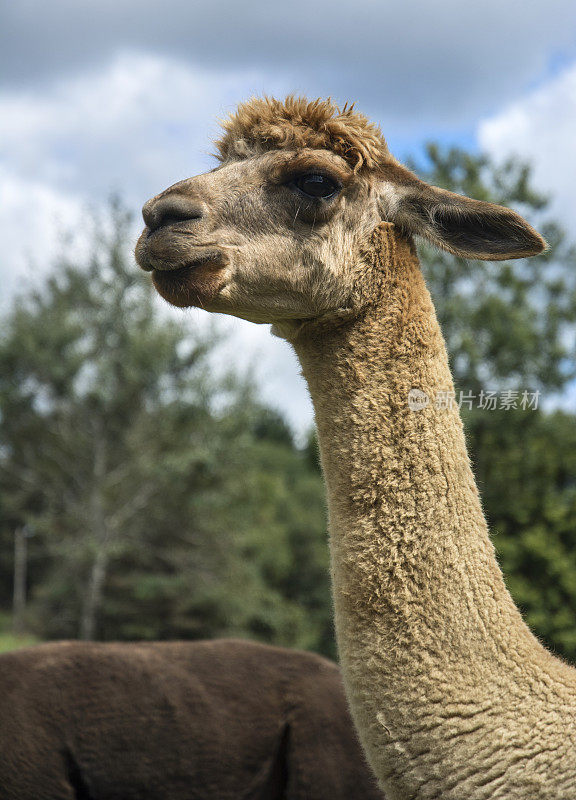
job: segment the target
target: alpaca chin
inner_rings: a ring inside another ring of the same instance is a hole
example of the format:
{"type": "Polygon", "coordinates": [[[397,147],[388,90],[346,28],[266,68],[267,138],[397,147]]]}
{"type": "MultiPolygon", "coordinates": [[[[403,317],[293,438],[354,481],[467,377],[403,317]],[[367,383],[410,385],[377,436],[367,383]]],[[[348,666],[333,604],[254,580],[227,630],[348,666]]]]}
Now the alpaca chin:
{"type": "Polygon", "coordinates": [[[224,269],[221,265],[206,263],[199,266],[186,266],[170,271],[154,269],[152,275],[154,285],[159,294],[172,305],[182,308],[191,307],[206,308],[217,296],[225,284],[224,269]]]}

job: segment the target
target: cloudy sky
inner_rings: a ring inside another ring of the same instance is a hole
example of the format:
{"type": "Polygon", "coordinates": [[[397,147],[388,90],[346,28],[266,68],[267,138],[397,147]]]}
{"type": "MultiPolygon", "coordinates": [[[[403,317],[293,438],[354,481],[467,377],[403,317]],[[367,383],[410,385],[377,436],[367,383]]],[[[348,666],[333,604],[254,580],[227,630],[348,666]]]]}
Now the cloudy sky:
{"type": "MultiPolygon", "coordinates": [[[[0,0],[0,234],[2,242],[0,269],[0,310],[23,280],[48,269],[62,228],[75,227],[88,206],[97,207],[116,191],[134,211],[166,185],[211,167],[211,140],[217,131],[216,120],[252,93],[330,95],[338,101],[352,100],[380,124],[393,152],[400,157],[417,153],[428,139],[485,150],[500,159],[513,152],[533,162],[537,186],[553,194],[556,211],[576,238],[576,203],[573,190],[576,179],[576,4],[571,0],[484,0],[474,3],[451,0],[358,0],[353,4],[329,0],[296,0],[284,3],[223,0],[17,0],[0,0]]],[[[287,412],[295,427],[302,430],[311,420],[310,404],[289,347],[270,336],[266,327],[226,320],[234,354],[255,365],[264,397],[287,412]]],[[[205,324],[202,312],[187,312],[192,326],[205,324]]]]}

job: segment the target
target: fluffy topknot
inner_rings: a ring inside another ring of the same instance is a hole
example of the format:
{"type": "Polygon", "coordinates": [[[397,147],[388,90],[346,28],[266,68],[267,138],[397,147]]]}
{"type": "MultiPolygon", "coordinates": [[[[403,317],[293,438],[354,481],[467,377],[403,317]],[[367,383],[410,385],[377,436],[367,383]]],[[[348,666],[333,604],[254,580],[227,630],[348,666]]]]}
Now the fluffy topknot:
{"type": "Polygon", "coordinates": [[[376,168],[390,158],[388,148],[379,128],[360,113],[356,112],[353,105],[341,108],[332,103],[330,99],[310,101],[303,97],[288,96],[283,102],[270,97],[254,98],[238,106],[238,110],[222,123],[225,133],[216,143],[218,151],[217,157],[222,161],[247,157],[255,153],[276,149],[300,148],[328,149],[345,159],[355,171],[376,168]]]}

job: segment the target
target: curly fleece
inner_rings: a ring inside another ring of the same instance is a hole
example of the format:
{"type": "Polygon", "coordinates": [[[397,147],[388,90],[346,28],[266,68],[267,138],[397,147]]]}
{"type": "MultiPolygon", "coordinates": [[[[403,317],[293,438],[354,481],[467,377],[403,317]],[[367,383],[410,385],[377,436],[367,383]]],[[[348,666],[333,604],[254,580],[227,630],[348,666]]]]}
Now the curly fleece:
{"type": "Polygon", "coordinates": [[[407,401],[409,389],[417,388],[433,399],[439,391],[454,391],[444,342],[413,244],[390,223],[384,223],[375,230],[355,291],[357,313],[353,319],[303,323],[293,341],[313,399],[328,493],[336,627],[346,687],[361,740],[389,800],[573,800],[576,796],[576,683],[574,670],[549,654],[526,627],[506,588],[488,532],[467,454],[459,407],[439,408],[432,402],[420,411],[411,411],[407,401]]]}
{"type": "Polygon", "coordinates": [[[356,171],[376,168],[391,158],[384,138],[378,126],[371,122],[351,105],[340,108],[329,99],[309,101],[302,97],[290,96],[281,101],[271,98],[254,98],[238,106],[237,111],[221,123],[226,135],[216,141],[220,161],[247,157],[255,153],[276,149],[328,149],[340,156],[356,171]]]}

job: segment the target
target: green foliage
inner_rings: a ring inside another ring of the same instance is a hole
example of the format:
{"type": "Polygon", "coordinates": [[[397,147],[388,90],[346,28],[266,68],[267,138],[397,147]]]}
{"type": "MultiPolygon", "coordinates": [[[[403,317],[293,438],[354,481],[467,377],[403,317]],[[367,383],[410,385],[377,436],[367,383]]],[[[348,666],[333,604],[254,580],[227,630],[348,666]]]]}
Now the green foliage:
{"type": "Polygon", "coordinates": [[[322,478],[308,469],[303,455],[288,441],[254,435],[254,430],[268,429],[270,410],[243,401],[242,407],[233,406],[215,423],[203,452],[203,474],[192,481],[189,462],[172,454],[161,465],[157,479],[165,489],[163,496],[171,499],[148,510],[152,522],[139,532],[140,549],[131,551],[111,579],[108,604],[104,607],[103,626],[106,638],[195,638],[230,635],[243,636],[295,647],[333,651],[322,478]],[[126,596],[136,598],[132,616],[126,617],[126,596]],[[171,529],[169,549],[157,536],[165,537],[166,528],[171,529]]]}
{"type": "Polygon", "coordinates": [[[38,643],[38,638],[31,636],[16,636],[10,633],[2,634],[0,632],[0,653],[6,652],[34,645],[38,643]]]}
{"type": "Polygon", "coordinates": [[[550,414],[515,410],[488,413],[475,410],[466,416],[469,443],[485,509],[501,564],[510,590],[530,626],[550,648],[576,662],[576,415],[558,411],[550,414]]]}
{"type": "Polygon", "coordinates": [[[37,638],[29,635],[19,636],[11,632],[11,619],[10,615],[4,613],[0,613],[0,653],[6,652],[17,649],[33,645],[39,642],[37,638]]]}
{"type": "MultiPolygon", "coordinates": [[[[576,374],[575,343],[576,298],[576,249],[568,243],[559,225],[545,220],[548,201],[531,188],[529,167],[512,160],[501,166],[456,148],[444,151],[432,144],[427,150],[428,162],[417,170],[425,180],[450,190],[515,208],[545,234],[550,249],[537,259],[500,263],[466,261],[422,245],[421,252],[426,275],[447,343],[457,390],[468,392],[511,390],[541,391],[540,407],[567,387],[576,374]]],[[[532,629],[553,649],[576,662],[576,416],[572,413],[546,413],[530,410],[480,410],[464,411],[469,447],[485,510],[508,585],[532,629]]]]}
{"type": "Polygon", "coordinates": [[[10,601],[13,530],[25,522],[35,533],[29,544],[29,628],[45,637],[180,638],[238,635],[284,644],[332,651],[323,490],[320,477],[294,445],[289,428],[279,414],[256,403],[251,385],[229,374],[217,380],[210,372],[210,358],[218,341],[213,332],[199,333],[161,313],[147,277],[138,271],[125,251],[130,218],[116,205],[101,223],[88,263],[78,264],[60,258],[46,283],[18,301],[3,327],[0,343],[0,546],[5,556],[1,601],[6,608],[10,601]]]}
{"type": "Polygon", "coordinates": [[[536,259],[501,262],[468,261],[421,244],[420,250],[428,281],[447,343],[456,385],[471,391],[486,389],[496,390],[503,386],[560,391],[576,374],[574,323],[576,319],[576,248],[568,243],[559,225],[546,219],[548,200],[531,189],[529,168],[513,159],[498,167],[486,157],[474,155],[457,148],[442,150],[437,145],[428,145],[426,165],[414,165],[423,179],[435,185],[482,200],[512,206],[536,226],[547,240],[550,249],[536,259]]]}
{"type": "Polygon", "coordinates": [[[36,637],[29,635],[18,636],[11,632],[11,618],[9,614],[4,613],[0,613],[0,653],[6,652],[17,649],[30,646],[35,644],[39,641],[36,637]]]}

